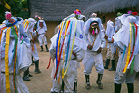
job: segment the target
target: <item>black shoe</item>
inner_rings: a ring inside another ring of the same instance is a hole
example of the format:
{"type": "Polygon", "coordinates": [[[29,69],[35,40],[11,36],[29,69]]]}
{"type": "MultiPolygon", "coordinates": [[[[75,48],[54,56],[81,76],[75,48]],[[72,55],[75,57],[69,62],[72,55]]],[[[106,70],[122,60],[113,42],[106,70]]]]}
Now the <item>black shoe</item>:
{"type": "Polygon", "coordinates": [[[108,67],[104,66],[104,69],[108,69],[108,67]]]}
{"type": "Polygon", "coordinates": [[[32,77],[34,76],[30,74],[27,76],[32,77]]]}
{"type": "Polygon", "coordinates": [[[42,72],[38,69],[38,70],[33,71],[37,74],[41,73],[42,72]]]}
{"type": "Polygon", "coordinates": [[[110,71],[115,71],[116,69],[115,68],[111,68],[111,69],[108,70],[110,71]]]}
{"type": "Polygon", "coordinates": [[[98,83],[98,88],[101,89],[103,89],[103,83],[102,85],[101,81],[96,81],[97,85],[98,83]]]}
{"type": "Polygon", "coordinates": [[[23,81],[29,81],[31,80],[27,77],[23,77],[23,81]]]}
{"type": "Polygon", "coordinates": [[[42,52],[43,52],[43,50],[39,51],[42,52]]]}
{"type": "Polygon", "coordinates": [[[85,88],[88,90],[91,88],[90,84],[86,84],[85,88]]]}

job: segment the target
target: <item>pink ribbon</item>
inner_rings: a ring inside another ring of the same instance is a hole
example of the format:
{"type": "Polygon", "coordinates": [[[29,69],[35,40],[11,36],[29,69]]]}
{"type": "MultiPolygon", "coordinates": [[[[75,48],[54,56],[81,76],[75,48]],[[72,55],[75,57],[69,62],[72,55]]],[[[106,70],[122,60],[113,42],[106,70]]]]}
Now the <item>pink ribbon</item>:
{"type": "Polygon", "coordinates": [[[94,29],[93,28],[92,35],[96,34],[95,33],[94,29]]]}

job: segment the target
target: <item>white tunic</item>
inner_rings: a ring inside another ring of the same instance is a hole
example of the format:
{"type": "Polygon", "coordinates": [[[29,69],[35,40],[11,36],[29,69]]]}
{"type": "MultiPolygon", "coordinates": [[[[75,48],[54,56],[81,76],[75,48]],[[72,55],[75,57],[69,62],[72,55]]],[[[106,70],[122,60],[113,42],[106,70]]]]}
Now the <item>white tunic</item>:
{"type": "MultiPolygon", "coordinates": [[[[21,74],[21,71],[25,71],[31,63],[31,62],[27,56],[28,54],[29,56],[31,51],[28,51],[28,48],[30,48],[30,42],[28,38],[27,37],[26,33],[24,31],[22,23],[23,22],[21,18],[16,19],[16,18],[13,19],[18,22],[15,24],[17,27],[18,34],[17,49],[17,53],[16,70],[16,77],[15,75],[16,80],[15,83],[16,81],[17,92],[20,93],[29,93],[28,89],[24,83],[20,74],[21,74]],[[22,41],[21,39],[22,37],[22,41]],[[25,60],[27,61],[24,61],[25,60]]],[[[10,38],[9,36],[10,40],[9,45],[8,57],[9,63],[8,62],[9,73],[10,89],[11,93],[14,92],[13,76],[14,68],[14,50],[15,40],[14,36],[11,31],[10,29],[10,38]]],[[[1,93],[6,93],[6,89],[5,85],[6,87],[5,74],[5,44],[7,37],[6,39],[6,35],[7,29],[10,27],[7,27],[5,30],[3,30],[1,41],[2,50],[1,52],[2,56],[1,61],[2,74],[1,72],[2,84],[2,90],[3,92],[1,93]]],[[[8,21],[4,23],[7,25],[11,25],[13,24],[9,24],[8,21]]]]}

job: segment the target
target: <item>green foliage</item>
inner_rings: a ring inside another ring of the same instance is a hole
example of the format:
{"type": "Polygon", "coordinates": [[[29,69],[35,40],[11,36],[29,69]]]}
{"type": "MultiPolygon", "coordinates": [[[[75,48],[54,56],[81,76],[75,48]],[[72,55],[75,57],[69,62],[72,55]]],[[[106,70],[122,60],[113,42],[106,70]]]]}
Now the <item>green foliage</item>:
{"type": "Polygon", "coordinates": [[[0,6],[1,7],[0,12],[0,22],[1,24],[4,18],[5,20],[5,11],[11,11],[12,15],[16,17],[28,18],[29,16],[28,1],[29,0],[0,0],[3,4],[1,5],[0,6]],[[3,2],[6,2],[11,8],[11,10],[9,10],[5,7],[5,3],[3,2]]]}

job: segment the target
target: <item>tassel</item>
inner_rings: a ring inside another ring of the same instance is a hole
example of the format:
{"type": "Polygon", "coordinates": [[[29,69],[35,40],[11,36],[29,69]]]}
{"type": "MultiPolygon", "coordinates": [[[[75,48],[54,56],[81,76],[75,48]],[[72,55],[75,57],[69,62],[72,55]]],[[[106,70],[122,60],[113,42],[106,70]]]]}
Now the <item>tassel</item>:
{"type": "Polygon", "coordinates": [[[95,33],[94,29],[93,28],[92,35],[96,34],[95,33]]]}
{"type": "Polygon", "coordinates": [[[98,31],[96,27],[96,34],[98,34],[98,31]]]}

